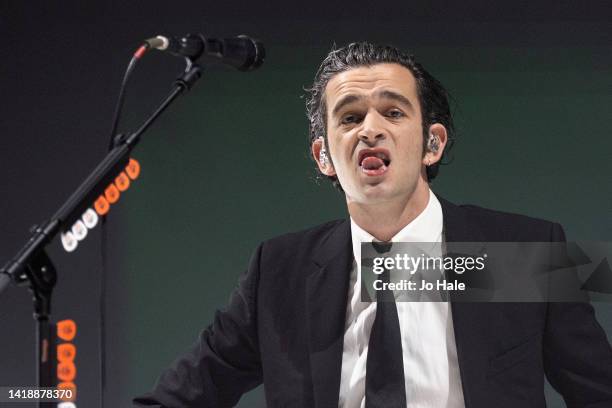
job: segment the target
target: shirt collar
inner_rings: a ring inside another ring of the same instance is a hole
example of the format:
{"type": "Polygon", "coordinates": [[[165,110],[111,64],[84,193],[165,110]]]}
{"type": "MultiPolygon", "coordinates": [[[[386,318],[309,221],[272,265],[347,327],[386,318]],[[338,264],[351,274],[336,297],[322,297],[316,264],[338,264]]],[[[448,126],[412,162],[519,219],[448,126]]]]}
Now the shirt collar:
{"type": "MultiPolygon", "coordinates": [[[[413,220],[399,231],[396,235],[392,237],[391,242],[441,242],[443,226],[443,216],[441,204],[433,192],[429,189],[429,198],[428,203],[424,210],[413,220]]],[[[361,254],[361,243],[366,242],[379,241],[358,225],[351,216],[351,232],[353,252],[357,264],[361,254]]]]}

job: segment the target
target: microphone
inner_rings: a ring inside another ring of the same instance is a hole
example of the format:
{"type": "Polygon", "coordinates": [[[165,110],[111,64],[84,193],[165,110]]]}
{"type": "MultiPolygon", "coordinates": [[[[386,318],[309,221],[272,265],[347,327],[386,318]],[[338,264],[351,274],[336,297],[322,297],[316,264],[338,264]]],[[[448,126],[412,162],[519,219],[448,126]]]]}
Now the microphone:
{"type": "Polygon", "coordinates": [[[234,67],[241,71],[250,71],[255,69],[262,65],[265,57],[265,50],[262,43],[245,35],[241,35],[237,37],[220,39],[214,38],[207,38],[200,34],[188,34],[180,38],[159,36],[145,40],[150,48],[168,52],[174,55],[188,58],[192,61],[202,58],[206,61],[213,62],[219,62],[234,67]]]}

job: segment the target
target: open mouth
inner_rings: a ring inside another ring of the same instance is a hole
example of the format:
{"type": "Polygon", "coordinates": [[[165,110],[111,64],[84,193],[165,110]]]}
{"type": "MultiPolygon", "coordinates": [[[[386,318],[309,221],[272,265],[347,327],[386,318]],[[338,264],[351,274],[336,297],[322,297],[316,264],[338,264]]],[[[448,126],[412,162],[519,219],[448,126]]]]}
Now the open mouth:
{"type": "Polygon", "coordinates": [[[391,162],[388,150],[380,148],[375,148],[371,149],[365,149],[359,152],[358,161],[361,171],[369,176],[378,176],[384,174],[387,170],[391,162]]]}

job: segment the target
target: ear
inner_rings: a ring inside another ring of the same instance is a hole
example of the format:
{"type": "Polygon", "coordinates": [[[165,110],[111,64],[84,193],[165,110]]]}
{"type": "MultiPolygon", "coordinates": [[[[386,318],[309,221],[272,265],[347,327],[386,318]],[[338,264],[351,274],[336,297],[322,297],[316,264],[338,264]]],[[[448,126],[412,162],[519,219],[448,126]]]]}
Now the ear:
{"type": "Polygon", "coordinates": [[[428,138],[425,144],[425,154],[422,163],[426,166],[432,165],[440,161],[441,158],[448,140],[447,130],[442,124],[438,123],[434,123],[429,127],[428,134],[428,138]],[[429,148],[429,141],[433,136],[437,141],[437,152],[429,148]]]}
{"type": "Polygon", "coordinates": [[[319,137],[311,144],[311,152],[315,161],[317,164],[319,169],[324,175],[329,176],[335,176],[336,174],[335,170],[331,161],[329,151],[325,147],[324,137],[319,137]],[[328,157],[326,161],[321,160],[322,158],[322,152],[328,157]]]}

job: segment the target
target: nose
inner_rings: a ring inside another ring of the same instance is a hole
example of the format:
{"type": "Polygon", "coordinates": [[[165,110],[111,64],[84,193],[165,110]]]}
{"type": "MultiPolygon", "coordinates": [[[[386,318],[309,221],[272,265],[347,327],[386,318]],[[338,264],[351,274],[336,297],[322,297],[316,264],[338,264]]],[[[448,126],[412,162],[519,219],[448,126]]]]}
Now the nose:
{"type": "Polygon", "coordinates": [[[382,140],[386,137],[386,133],[382,122],[380,116],[377,112],[368,112],[362,122],[362,126],[358,133],[358,138],[362,141],[369,145],[375,144],[378,140],[382,140]]]}

